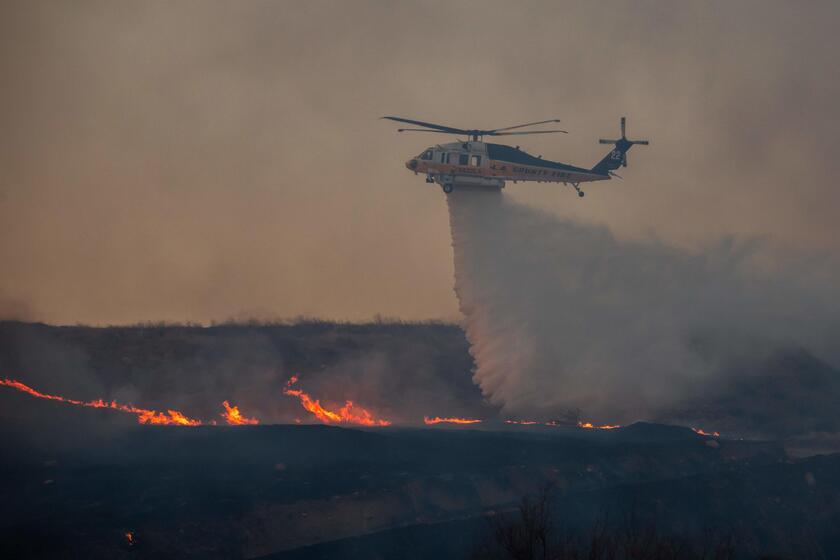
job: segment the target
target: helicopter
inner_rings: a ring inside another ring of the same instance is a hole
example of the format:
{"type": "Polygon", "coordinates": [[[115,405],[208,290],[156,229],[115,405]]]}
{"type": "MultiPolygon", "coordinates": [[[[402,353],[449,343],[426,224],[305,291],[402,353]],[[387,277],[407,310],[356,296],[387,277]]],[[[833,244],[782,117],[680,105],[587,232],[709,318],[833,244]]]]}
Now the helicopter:
{"type": "Polygon", "coordinates": [[[627,151],[634,145],[649,145],[648,140],[629,140],[626,136],[626,118],[621,116],[620,125],[621,137],[615,140],[600,139],[599,144],[613,144],[613,149],[591,168],[584,168],[545,159],[527,153],[519,148],[506,145],[484,142],[483,137],[559,133],[568,133],[564,130],[518,130],[548,123],[559,123],[560,119],[551,119],[494,129],[464,129],[393,116],[385,116],[381,118],[416,126],[422,128],[400,128],[397,132],[425,132],[464,135],[468,140],[430,146],[418,155],[406,161],[405,166],[416,174],[425,174],[427,183],[440,185],[444,193],[450,194],[456,186],[482,187],[499,189],[504,188],[506,181],[555,182],[573,186],[580,198],[586,193],[579,187],[581,183],[622,178],[613,171],[627,165],[627,151]]]}

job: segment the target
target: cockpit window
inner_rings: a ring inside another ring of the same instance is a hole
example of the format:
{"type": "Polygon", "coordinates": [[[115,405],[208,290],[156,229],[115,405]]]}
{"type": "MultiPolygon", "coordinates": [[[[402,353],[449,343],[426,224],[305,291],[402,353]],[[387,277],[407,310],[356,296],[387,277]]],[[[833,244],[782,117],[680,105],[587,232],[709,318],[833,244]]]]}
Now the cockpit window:
{"type": "Polygon", "coordinates": [[[474,166],[480,166],[481,160],[481,156],[476,155],[472,155],[471,158],[471,165],[474,166]]]}
{"type": "Polygon", "coordinates": [[[469,155],[467,154],[459,154],[459,165],[467,165],[469,160],[469,155]]]}
{"type": "Polygon", "coordinates": [[[420,159],[425,160],[430,160],[433,158],[433,154],[432,150],[427,150],[421,155],[420,159]]]}

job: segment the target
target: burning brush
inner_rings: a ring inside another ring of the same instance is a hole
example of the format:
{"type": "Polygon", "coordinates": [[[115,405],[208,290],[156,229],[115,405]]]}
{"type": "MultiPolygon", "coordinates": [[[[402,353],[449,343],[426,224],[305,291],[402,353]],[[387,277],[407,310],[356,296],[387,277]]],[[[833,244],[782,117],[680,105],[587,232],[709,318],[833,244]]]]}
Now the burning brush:
{"type": "MultiPolygon", "coordinates": [[[[165,413],[150,409],[141,408],[130,405],[120,404],[113,400],[109,402],[99,399],[88,401],[73,399],[58,395],[43,393],[19,381],[11,379],[0,379],[0,386],[6,386],[40,399],[51,400],[88,408],[104,408],[134,414],[140,424],[172,425],[189,426],[201,426],[203,421],[191,418],[176,410],[168,409],[165,413]]],[[[222,415],[229,425],[254,424],[260,423],[257,419],[243,417],[236,406],[230,406],[226,400],[223,404],[226,410],[222,415]]],[[[215,424],[214,420],[209,424],[215,424]]]]}
{"type": "Polygon", "coordinates": [[[431,418],[427,416],[424,416],[424,424],[428,425],[432,425],[444,423],[451,424],[457,424],[464,425],[481,423],[483,421],[479,419],[462,418],[452,417],[441,418],[443,417],[435,417],[431,418]]]}
{"type": "MultiPolygon", "coordinates": [[[[101,399],[86,401],[41,392],[17,380],[5,378],[0,380],[0,386],[6,386],[36,398],[55,401],[82,407],[109,409],[136,415],[138,423],[146,425],[170,425],[185,426],[218,425],[216,420],[204,421],[189,417],[177,410],[168,409],[164,412],[101,399]]],[[[320,422],[330,424],[381,427],[393,425],[391,421],[377,416],[369,410],[356,404],[350,400],[346,400],[343,406],[331,409],[322,405],[320,401],[295,386],[298,381],[298,376],[291,376],[283,390],[283,394],[297,398],[304,409],[320,422]]],[[[259,418],[244,416],[238,407],[226,400],[222,402],[224,410],[220,415],[226,424],[233,426],[260,424],[259,418]]],[[[483,423],[482,419],[457,417],[423,416],[423,423],[428,426],[445,424],[458,425],[470,425],[483,423]]],[[[524,426],[541,425],[552,427],[568,426],[569,424],[556,421],[542,422],[524,419],[510,419],[503,421],[507,424],[524,426]]],[[[576,426],[581,429],[611,430],[622,426],[609,424],[597,425],[591,422],[579,421],[576,426]]],[[[707,432],[698,428],[691,428],[698,435],[710,437],[720,437],[719,432],[707,432]]]]}
{"type": "Polygon", "coordinates": [[[314,399],[304,391],[291,387],[298,382],[298,376],[292,376],[287,383],[283,391],[285,395],[297,397],[302,407],[323,423],[332,424],[346,424],[366,426],[391,426],[391,421],[375,417],[370,411],[355,404],[350,400],[345,400],[345,405],[337,410],[330,410],[322,406],[318,399],[314,399]]]}

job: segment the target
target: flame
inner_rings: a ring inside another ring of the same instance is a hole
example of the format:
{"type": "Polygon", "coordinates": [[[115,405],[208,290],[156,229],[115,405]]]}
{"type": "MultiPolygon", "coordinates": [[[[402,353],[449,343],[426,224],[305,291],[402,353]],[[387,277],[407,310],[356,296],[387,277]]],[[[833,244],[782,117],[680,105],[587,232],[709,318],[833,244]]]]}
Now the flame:
{"type": "Polygon", "coordinates": [[[255,418],[249,418],[242,415],[237,406],[231,406],[228,401],[224,401],[223,404],[225,411],[221,415],[229,425],[255,425],[259,424],[259,420],[255,418]]]}
{"type": "Polygon", "coordinates": [[[175,410],[168,410],[164,413],[155,410],[139,408],[132,405],[123,405],[113,401],[107,402],[102,399],[90,401],[83,401],[50,394],[42,393],[17,380],[5,379],[0,379],[0,385],[10,387],[38,398],[57,401],[84,407],[97,408],[107,408],[137,415],[138,422],[142,424],[158,424],[171,425],[198,426],[203,423],[199,420],[192,419],[175,410]]]}
{"type": "Polygon", "coordinates": [[[388,420],[375,418],[371,412],[355,404],[350,400],[345,401],[345,405],[337,411],[332,411],[322,406],[318,399],[314,399],[308,394],[298,389],[291,388],[298,380],[298,376],[292,376],[287,383],[283,391],[285,395],[297,397],[304,409],[312,414],[323,423],[338,423],[371,426],[387,426],[392,423],[388,420]]]}
{"type": "Polygon", "coordinates": [[[577,425],[578,428],[587,429],[592,429],[609,430],[616,429],[622,427],[619,425],[604,425],[596,426],[589,422],[578,422],[577,425]]]}
{"type": "MultiPolygon", "coordinates": [[[[555,420],[544,422],[540,422],[532,420],[505,420],[505,423],[509,424],[524,425],[534,425],[539,424],[551,427],[562,427],[567,426],[570,424],[555,420]]],[[[577,422],[577,427],[583,429],[591,429],[608,430],[620,428],[620,425],[611,425],[607,424],[603,425],[596,425],[591,422],[581,422],[577,422]]]]}
{"type": "Polygon", "coordinates": [[[443,423],[460,424],[473,424],[480,423],[483,421],[479,419],[458,418],[454,417],[449,417],[445,418],[437,417],[431,418],[427,416],[424,416],[424,423],[427,425],[431,425],[443,423]]]}
{"type": "Polygon", "coordinates": [[[716,431],[714,431],[710,433],[698,428],[693,428],[693,427],[690,429],[699,435],[703,436],[716,437],[720,437],[720,433],[716,431]]]}
{"type": "Polygon", "coordinates": [[[135,544],[134,537],[134,533],[131,531],[127,531],[124,535],[126,539],[128,546],[132,546],[135,544]]]}

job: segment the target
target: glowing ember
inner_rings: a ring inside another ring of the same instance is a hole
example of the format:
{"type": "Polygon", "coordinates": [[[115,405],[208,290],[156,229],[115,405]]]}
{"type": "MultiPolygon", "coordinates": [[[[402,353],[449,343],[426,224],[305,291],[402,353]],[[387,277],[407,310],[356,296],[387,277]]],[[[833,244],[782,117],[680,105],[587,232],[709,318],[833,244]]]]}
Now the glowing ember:
{"type": "Polygon", "coordinates": [[[716,437],[720,437],[720,433],[715,431],[714,431],[710,433],[704,431],[704,430],[697,428],[691,428],[692,430],[693,431],[699,435],[703,436],[716,437]]]}
{"type": "Polygon", "coordinates": [[[124,534],[126,540],[129,547],[134,546],[135,542],[134,537],[134,533],[131,531],[129,531],[124,534]]]}
{"type": "Polygon", "coordinates": [[[231,406],[228,401],[224,401],[223,404],[225,411],[221,415],[229,425],[255,425],[259,424],[259,420],[255,418],[249,418],[242,415],[237,406],[231,406]]]}
{"type": "Polygon", "coordinates": [[[616,429],[622,427],[619,425],[604,425],[596,426],[589,422],[578,422],[577,425],[578,428],[587,429],[594,429],[607,430],[616,429]]]}
{"type": "Polygon", "coordinates": [[[480,423],[483,421],[479,419],[458,418],[454,417],[450,417],[446,418],[436,417],[432,418],[425,416],[424,419],[424,423],[427,425],[431,425],[443,423],[460,424],[473,424],[480,423]]]}
{"type": "Polygon", "coordinates": [[[297,397],[303,407],[320,421],[324,423],[338,423],[371,426],[387,426],[392,423],[387,420],[375,418],[372,413],[349,400],[345,401],[345,405],[336,411],[330,410],[322,406],[318,399],[314,399],[301,390],[291,388],[298,380],[298,376],[292,376],[287,383],[283,391],[285,395],[297,397]]]}
{"type": "MultiPolygon", "coordinates": [[[[519,425],[534,425],[538,424],[550,427],[570,427],[569,423],[556,420],[552,420],[547,422],[541,422],[529,420],[505,420],[505,423],[519,425]]],[[[610,430],[620,428],[622,427],[619,425],[596,425],[591,422],[577,422],[576,427],[583,429],[589,429],[610,430]]]]}
{"type": "Polygon", "coordinates": [[[84,407],[97,408],[107,408],[137,415],[138,422],[142,424],[153,424],[195,426],[201,425],[201,421],[190,418],[175,410],[168,410],[164,413],[153,410],[135,407],[131,405],[123,405],[113,401],[107,402],[101,399],[90,401],[83,401],[66,398],[61,396],[42,393],[16,380],[0,379],[0,385],[10,387],[38,398],[57,401],[84,407]]]}

